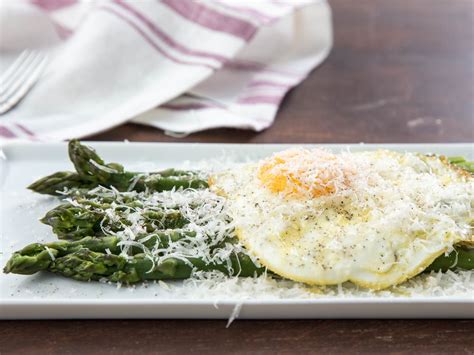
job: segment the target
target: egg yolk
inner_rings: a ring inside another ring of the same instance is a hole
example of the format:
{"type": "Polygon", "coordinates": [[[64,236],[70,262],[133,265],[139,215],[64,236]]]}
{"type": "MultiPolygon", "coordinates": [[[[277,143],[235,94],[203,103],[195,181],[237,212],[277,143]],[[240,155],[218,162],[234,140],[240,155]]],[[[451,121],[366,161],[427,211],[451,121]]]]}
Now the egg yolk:
{"type": "Polygon", "coordinates": [[[309,196],[316,197],[333,194],[340,188],[347,188],[349,181],[348,177],[350,172],[337,158],[334,154],[321,150],[306,150],[291,150],[281,153],[263,161],[258,170],[258,178],[264,186],[274,193],[281,193],[295,197],[300,197],[309,196]]]}

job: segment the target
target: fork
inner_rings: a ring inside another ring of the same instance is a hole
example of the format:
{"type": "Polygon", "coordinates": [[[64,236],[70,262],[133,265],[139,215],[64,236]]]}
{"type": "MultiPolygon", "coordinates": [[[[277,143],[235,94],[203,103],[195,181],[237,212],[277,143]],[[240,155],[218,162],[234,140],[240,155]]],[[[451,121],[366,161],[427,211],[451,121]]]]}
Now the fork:
{"type": "Polygon", "coordinates": [[[39,51],[29,50],[24,50],[0,78],[0,115],[5,113],[10,110],[22,100],[41,76],[41,74],[46,66],[46,56],[39,51]]]}

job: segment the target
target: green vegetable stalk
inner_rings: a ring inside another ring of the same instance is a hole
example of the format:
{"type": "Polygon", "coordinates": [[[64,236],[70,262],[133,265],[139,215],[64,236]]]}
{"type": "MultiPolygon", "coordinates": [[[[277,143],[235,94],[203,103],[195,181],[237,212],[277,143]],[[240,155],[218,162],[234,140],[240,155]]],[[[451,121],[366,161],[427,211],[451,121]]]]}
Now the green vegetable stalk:
{"type": "MultiPolygon", "coordinates": [[[[142,205],[137,201],[123,205],[112,207],[112,204],[94,202],[84,199],[77,199],[78,205],[67,203],[63,203],[47,213],[41,220],[42,223],[49,225],[53,228],[53,232],[61,239],[69,239],[76,240],[88,236],[96,236],[103,235],[103,228],[107,228],[112,232],[122,231],[128,226],[132,224],[126,216],[127,210],[132,212],[135,207],[142,205]],[[115,217],[112,221],[106,211],[113,208],[115,213],[115,217]]],[[[143,226],[147,234],[161,230],[182,228],[189,222],[176,210],[161,210],[158,209],[142,211],[143,226]]]]}
{"type": "Polygon", "coordinates": [[[462,157],[448,157],[448,161],[452,164],[461,168],[469,172],[474,174],[474,162],[466,161],[466,159],[462,157]]]}
{"type": "MultiPolygon", "coordinates": [[[[12,273],[29,275],[42,271],[48,271],[81,281],[96,280],[104,280],[131,283],[148,280],[172,280],[189,278],[194,271],[219,271],[227,275],[250,277],[263,273],[265,269],[255,265],[248,255],[241,253],[230,256],[231,269],[226,262],[222,263],[207,263],[202,259],[189,257],[184,259],[172,258],[164,259],[161,263],[159,259],[155,262],[142,253],[138,247],[132,250],[129,257],[119,255],[120,251],[118,244],[121,239],[114,237],[95,238],[89,237],[78,241],[62,241],[45,244],[32,244],[13,254],[4,269],[4,273],[12,273]]],[[[164,247],[170,240],[163,233],[154,240],[149,240],[144,244],[162,243],[164,247]]],[[[180,234],[175,234],[173,238],[181,238],[180,234]]]]}
{"type": "Polygon", "coordinates": [[[41,194],[58,195],[65,190],[77,190],[86,191],[98,186],[113,187],[120,191],[126,191],[130,190],[137,191],[164,191],[181,188],[204,188],[208,186],[207,181],[199,177],[197,173],[193,172],[170,169],[155,173],[151,173],[129,172],[124,170],[123,166],[117,163],[105,163],[92,148],[82,145],[78,140],[71,140],[69,143],[69,156],[74,165],[76,172],[58,172],[40,179],[28,186],[29,189],[41,194]]]}
{"type": "Polygon", "coordinates": [[[435,259],[433,263],[425,270],[426,272],[433,271],[444,271],[458,269],[470,270],[474,270],[474,248],[471,248],[458,246],[452,252],[445,256],[444,254],[435,259]]]}

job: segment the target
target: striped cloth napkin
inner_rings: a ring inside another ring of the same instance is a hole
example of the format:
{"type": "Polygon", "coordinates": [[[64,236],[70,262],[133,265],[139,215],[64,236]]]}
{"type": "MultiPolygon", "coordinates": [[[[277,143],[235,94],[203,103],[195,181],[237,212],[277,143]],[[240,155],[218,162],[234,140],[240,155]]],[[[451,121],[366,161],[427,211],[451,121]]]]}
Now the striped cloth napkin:
{"type": "Polygon", "coordinates": [[[49,63],[41,79],[18,106],[0,118],[0,139],[61,140],[94,134],[129,121],[162,129],[171,134],[185,134],[217,127],[232,127],[261,131],[271,125],[284,95],[303,80],[328,55],[332,42],[330,7],[324,0],[146,0],[124,1],[30,0],[26,1],[5,1],[0,4],[0,74],[25,49],[39,49],[48,55],[49,63]]]}

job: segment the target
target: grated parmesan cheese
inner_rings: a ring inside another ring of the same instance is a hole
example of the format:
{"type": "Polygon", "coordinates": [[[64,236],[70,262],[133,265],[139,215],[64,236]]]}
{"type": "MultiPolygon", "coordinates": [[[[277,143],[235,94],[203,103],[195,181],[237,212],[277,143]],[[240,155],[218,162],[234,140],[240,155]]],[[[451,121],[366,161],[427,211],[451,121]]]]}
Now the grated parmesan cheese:
{"type": "Polygon", "coordinates": [[[55,257],[51,250],[51,249],[46,246],[44,246],[52,261],[55,261],[56,258],[55,257]]]}
{"type": "Polygon", "coordinates": [[[194,278],[180,282],[171,282],[175,287],[159,296],[177,299],[190,299],[194,300],[205,299],[213,300],[215,305],[222,301],[269,300],[299,300],[345,298],[351,299],[370,298],[402,298],[407,297],[411,298],[434,297],[466,297],[473,300],[474,280],[473,271],[455,271],[423,273],[399,285],[378,291],[359,287],[351,283],[345,283],[333,286],[312,286],[284,279],[277,279],[264,275],[254,278],[227,277],[212,273],[203,278],[203,274],[199,279],[194,278]]]}
{"type": "Polygon", "coordinates": [[[110,173],[118,173],[118,171],[109,167],[102,165],[91,159],[90,158],[89,162],[96,167],[101,170],[110,173]]]}
{"type": "Polygon", "coordinates": [[[243,304],[242,302],[237,302],[239,303],[236,303],[233,309],[226,325],[226,328],[229,328],[233,321],[237,319],[241,311],[243,304]]]}
{"type": "Polygon", "coordinates": [[[225,240],[235,237],[233,225],[227,213],[226,206],[226,200],[207,189],[183,189],[159,192],[120,192],[113,188],[98,187],[88,192],[86,205],[80,200],[68,199],[74,205],[102,213],[106,216],[100,223],[103,234],[117,236],[121,239],[118,245],[121,249],[121,255],[128,258],[130,254],[130,248],[135,247],[140,249],[156,266],[170,258],[175,258],[185,261],[189,258],[199,258],[207,263],[226,264],[229,274],[233,272],[229,257],[235,253],[247,253],[240,243],[229,243],[225,240]],[[179,229],[168,230],[163,228],[162,221],[150,220],[147,216],[147,212],[162,212],[165,219],[168,213],[178,212],[187,223],[183,228],[179,229]],[[165,233],[178,232],[182,233],[182,238],[175,240],[170,239],[166,247],[160,246],[158,241],[154,247],[148,247],[144,244],[152,238],[158,230],[165,233]],[[112,198],[115,200],[104,211],[102,207],[104,198],[112,198]],[[146,228],[147,224],[152,226],[152,232],[148,233],[146,228]],[[93,207],[95,202],[100,207],[93,207]],[[132,200],[133,204],[126,204],[132,200]]]}

